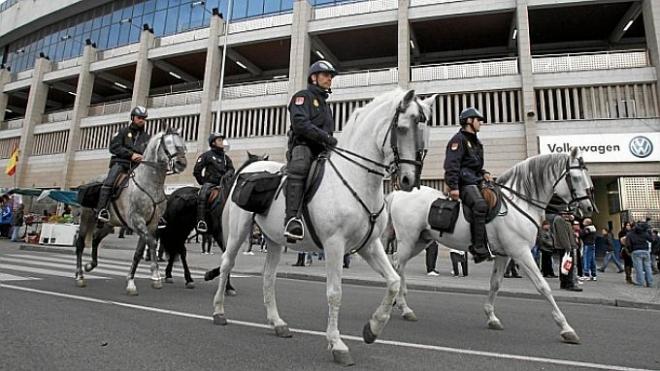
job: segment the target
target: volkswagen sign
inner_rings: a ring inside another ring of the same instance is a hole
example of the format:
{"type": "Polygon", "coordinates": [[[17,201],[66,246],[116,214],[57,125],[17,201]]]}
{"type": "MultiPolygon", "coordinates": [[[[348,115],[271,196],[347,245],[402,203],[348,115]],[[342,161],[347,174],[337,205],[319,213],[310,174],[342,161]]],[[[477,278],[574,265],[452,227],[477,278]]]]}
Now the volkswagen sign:
{"type": "Polygon", "coordinates": [[[635,156],[639,158],[645,158],[651,155],[654,149],[651,140],[644,136],[636,136],[630,141],[629,145],[629,149],[631,153],[635,156]]]}

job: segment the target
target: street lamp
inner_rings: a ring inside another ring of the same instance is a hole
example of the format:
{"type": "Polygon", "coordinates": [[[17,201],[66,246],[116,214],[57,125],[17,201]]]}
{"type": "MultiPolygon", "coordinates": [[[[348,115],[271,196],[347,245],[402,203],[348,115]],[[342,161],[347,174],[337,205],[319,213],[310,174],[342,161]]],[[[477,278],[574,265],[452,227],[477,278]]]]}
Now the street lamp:
{"type": "Polygon", "coordinates": [[[222,60],[220,73],[221,73],[219,86],[218,101],[217,112],[216,116],[215,125],[216,130],[218,130],[220,126],[220,120],[222,103],[224,82],[226,63],[227,56],[228,40],[229,28],[232,15],[233,0],[229,0],[228,5],[228,17],[226,23],[225,23],[222,60]]]}

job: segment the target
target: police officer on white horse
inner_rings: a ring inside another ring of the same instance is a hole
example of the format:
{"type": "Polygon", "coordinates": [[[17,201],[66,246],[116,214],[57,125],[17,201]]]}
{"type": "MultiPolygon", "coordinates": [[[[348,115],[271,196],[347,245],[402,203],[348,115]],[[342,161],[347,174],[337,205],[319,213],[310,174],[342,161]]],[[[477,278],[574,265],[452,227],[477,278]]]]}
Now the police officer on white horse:
{"type": "Polygon", "coordinates": [[[115,181],[121,173],[128,173],[138,165],[139,165],[143,158],[143,154],[150,139],[151,135],[145,131],[146,120],[148,116],[147,109],[142,106],[135,106],[130,113],[131,120],[131,124],[121,129],[112,137],[109,149],[112,155],[110,163],[110,169],[101,189],[97,206],[98,213],[96,218],[101,222],[108,222],[110,218],[109,212],[107,208],[115,181]]]}
{"type": "Polygon", "coordinates": [[[196,230],[200,233],[206,233],[208,230],[208,226],[205,220],[207,199],[210,189],[221,184],[221,179],[227,174],[233,175],[235,170],[231,158],[225,154],[225,150],[228,150],[225,135],[221,133],[211,133],[208,139],[210,149],[198,157],[196,164],[193,171],[193,175],[201,186],[198,197],[197,220],[196,230]]]}
{"type": "Polygon", "coordinates": [[[482,144],[476,136],[485,120],[483,116],[475,107],[469,107],[462,111],[459,118],[461,129],[448,143],[444,165],[445,173],[445,181],[450,191],[450,197],[455,200],[461,199],[464,206],[470,208],[473,214],[471,226],[472,245],[469,250],[473,255],[475,263],[494,258],[488,245],[486,231],[486,218],[488,210],[488,206],[481,193],[484,182],[492,181],[491,174],[484,169],[484,153],[482,144]]]}
{"type": "Polygon", "coordinates": [[[285,237],[290,241],[302,240],[304,236],[304,226],[300,216],[300,211],[306,179],[312,163],[327,146],[335,146],[338,142],[332,135],[334,127],[334,121],[332,112],[326,101],[331,91],[332,78],[337,75],[337,71],[329,62],[322,60],[316,62],[310,66],[307,89],[302,90],[294,94],[288,106],[291,123],[289,134],[287,158],[288,162],[288,173],[286,191],[285,237]]]}

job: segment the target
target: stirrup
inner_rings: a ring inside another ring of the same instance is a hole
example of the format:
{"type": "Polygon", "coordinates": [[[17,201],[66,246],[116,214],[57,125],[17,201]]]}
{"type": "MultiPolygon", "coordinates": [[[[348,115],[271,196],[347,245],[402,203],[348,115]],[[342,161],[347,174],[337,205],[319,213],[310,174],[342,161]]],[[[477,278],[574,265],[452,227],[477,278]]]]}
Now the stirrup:
{"type": "Polygon", "coordinates": [[[165,229],[167,226],[167,222],[162,216],[159,220],[157,227],[157,229],[165,229]]]}
{"type": "Polygon", "coordinates": [[[106,223],[109,222],[109,218],[110,218],[108,210],[106,208],[102,208],[98,213],[97,216],[97,220],[100,222],[106,223]]]}
{"type": "Polygon", "coordinates": [[[201,220],[197,222],[196,230],[200,233],[204,233],[208,232],[208,228],[206,222],[202,220],[201,220]]]}
{"type": "Polygon", "coordinates": [[[301,219],[297,217],[291,217],[287,222],[285,226],[285,230],[284,235],[288,240],[303,240],[305,235],[305,230],[304,225],[301,219]],[[293,233],[293,231],[296,227],[296,223],[300,229],[300,234],[293,233]]]}

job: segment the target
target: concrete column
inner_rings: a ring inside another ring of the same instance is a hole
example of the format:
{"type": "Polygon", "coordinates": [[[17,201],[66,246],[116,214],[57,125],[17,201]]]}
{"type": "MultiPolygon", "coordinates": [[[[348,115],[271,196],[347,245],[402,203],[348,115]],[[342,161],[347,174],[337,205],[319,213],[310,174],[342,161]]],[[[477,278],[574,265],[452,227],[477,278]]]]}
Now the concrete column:
{"type": "Polygon", "coordinates": [[[72,117],[64,159],[64,166],[60,183],[61,189],[69,189],[76,185],[71,183],[70,178],[74,165],[75,152],[78,149],[81,137],[80,126],[81,120],[88,116],[89,108],[93,90],[95,75],[90,72],[90,65],[96,60],[96,48],[91,45],[85,45],[81,60],[81,67],[77,85],[76,96],[72,113],[72,117]]]}
{"type": "Polygon", "coordinates": [[[410,70],[411,62],[410,28],[408,12],[409,8],[410,0],[398,0],[398,69],[398,85],[402,88],[406,89],[409,84],[411,76],[410,70]]]}
{"type": "Polygon", "coordinates": [[[133,87],[131,106],[132,107],[139,105],[146,107],[149,93],[153,63],[148,58],[148,52],[154,45],[154,34],[149,30],[143,30],[141,34],[134,82],[133,87]]]}
{"type": "Polygon", "coordinates": [[[34,70],[29,93],[24,121],[21,131],[21,136],[19,145],[20,151],[19,160],[16,173],[16,183],[18,187],[30,186],[22,183],[26,172],[27,159],[31,156],[34,136],[33,134],[35,126],[41,123],[45,110],[49,86],[43,82],[44,74],[51,71],[52,66],[51,61],[45,58],[38,58],[35,62],[34,70]]]}
{"type": "Polygon", "coordinates": [[[203,87],[200,108],[200,115],[198,133],[198,142],[197,152],[201,153],[207,146],[207,138],[211,131],[213,126],[213,102],[217,99],[217,95],[219,87],[221,59],[221,50],[218,46],[221,32],[223,32],[225,23],[219,14],[214,14],[211,19],[206,58],[203,87]]]}
{"type": "Polygon", "coordinates": [[[312,7],[307,0],[295,0],[293,10],[292,31],[290,57],[289,82],[288,92],[290,97],[299,90],[306,88],[307,84],[307,75],[310,62],[311,46],[311,42],[308,30],[308,25],[312,15],[312,7]]]}
{"type": "MultiPolygon", "coordinates": [[[[660,3],[656,0],[644,0],[642,8],[645,30],[646,42],[652,65],[656,67],[656,74],[660,80],[660,3]]],[[[658,91],[658,96],[660,96],[660,83],[656,84],[658,91]]]]}
{"type": "Polygon", "coordinates": [[[527,0],[517,0],[516,16],[517,24],[517,41],[520,73],[522,86],[522,90],[523,122],[525,126],[526,148],[527,157],[533,156],[539,153],[537,135],[537,119],[536,104],[534,86],[534,77],[532,71],[532,66],[531,45],[529,31],[529,21],[527,4],[527,0]]]}
{"type": "Polygon", "coordinates": [[[0,69],[0,122],[4,122],[9,96],[9,95],[4,93],[4,85],[11,81],[11,77],[10,72],[4,67],[0,69]]]}

